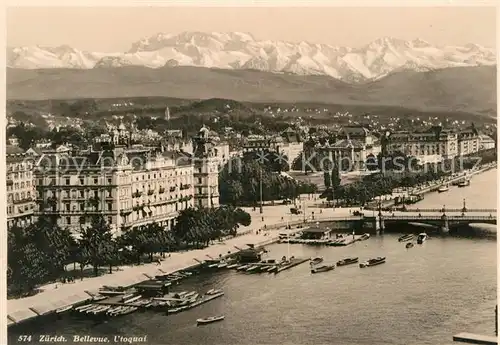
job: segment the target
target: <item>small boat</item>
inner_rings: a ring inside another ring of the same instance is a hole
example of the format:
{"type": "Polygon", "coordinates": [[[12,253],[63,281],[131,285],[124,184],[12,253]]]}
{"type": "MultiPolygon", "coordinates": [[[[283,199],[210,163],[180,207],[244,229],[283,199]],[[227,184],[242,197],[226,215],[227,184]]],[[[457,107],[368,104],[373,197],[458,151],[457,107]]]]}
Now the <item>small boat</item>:
{"type": "Polygon", "coordinates": [[[376,258],[370,259],[367,261],[359,264],[360,268],[369,267],[385,263],[386,258],[384,257],[378,257],[376,258]]]}
{"type": "Polygon", "coordinates": [[[236,263],[234,264],[228,265],[227,268],[230,269],[236,268],[240,266],[240,265],[236,263]]]}
{"type": "Polygon", "coordinates": [[[225,262],[222,262],[224,263],[220,263],[217,267],[220,269],[223,268],[227,268],[228,266],[229,265],[225,262]]]}
{"type": "Polygon", "coordinates": [[[315,257],[310,259],[310,265],[312,265],[310,266],[319,264],[325,260],[321,257],[315,257]]]}
{"type": "Polygon", "coordinates": [[[247,270],[246,268],[246,272],[257,272],[260,268],[260,266],[258,265],[252,265],[254,266],[250,266],[247,270]]]}
{"type": "Polygon", "coordinates": [[[370,234],[366,233],[362,235],[359,239],[359,241],[363,241],[368,239],[370,238],[370,234]]]}
{"type": "Polygon", "coordinates": [[[346,258],[337,262],[336,265],[339,266],[343,266],[351,264],[358,263],[359,258],[358,257],[355,257],[351,258],[346,258]]]}
{"type": "Polygon", "coordinates": [[[400,242],[404,242],[412,240],[414,237],[414,235],[412,234],[408,234],[404,235],[398,238],[399,243],[400,242]]]}
{"type": "Polygon", "coordinates": [[[94,301],[98,301],[106,299],[107,297],[102,295],[99,295],[95,296],[91,299],[94,301]]]}
{"type": "Polygon", "coordinates": [[[448,185],[443,185],[438,188],[438,192],[441,193],[448,191],[449,189],[448,185]]]}
{"type": "Polygon", "coordinates": [[[80,306],[76,308],[75,307],[75,311],[83,312],[84,311],[87,309],[91,308],[92,305],[82,305],[84,306],[80,306]]]}
{"type": "Polygon", "coordinates": [[[414,244],[410,242],[406,244],[406,248],[411,248],[415,245],[414,244]]]}
{"type": "Polygon", "coordinates": [[[187,299],[197,294],[196,291],[192,291],[190,292],[189,292],[183,295],[182,298],[187,299]]]}
{"type": "Polygon", "coordinates": [[[63,307],[56,310],[56,312],[57,314],[65,312],[69,310],[73,309],[73,305],[68,305],[70,306],[63,307]]]}
{"type": "Polygon", "coordinates": [[[420,233],[417,238],[417,244],[422,244],[428,239],[428,235],[425,233],[420,233]]]}
{"type": "Polygon", "coordinates": [[[464,180],[463,180],[458,183],[458,187],[465,187],[470,185],[470,180],[468,179],[464,180]]]}
{"type": "Polygon", "coordinates": [[[197,324],[199,325],[203,325],[215,322],[224,320],[225,317],[223,315],[221,316],[216,316],[205,318],[203,318],[197,319],[197,324]]]}
{"type": "Polygon", "coordinates": [[[279,265],[274,265],[272,266],[267,268],[266,271],[270,273],[271,273],[277,270],[278,266],[279,265]]]}
{"type": "Polygon", "coordinates": [[[237,270],[242,271],[240,270],[245,270],[251,266],[249,265],[242,265],[238,267],[237,270]]]}
{"type": "Polygon", "coordinates": [[[215,295],[220,293],[223,292],[221,289],[212,289],[208,291],[207,290],[206,295],[215,295]]]}
{"type": "Polygon", "coordinates": [[[335,265],[322,265],[320,266],[312,267],[311,269],[311,273],[317,273],[326,272],[334,269],[335,267],[335,265]]]}

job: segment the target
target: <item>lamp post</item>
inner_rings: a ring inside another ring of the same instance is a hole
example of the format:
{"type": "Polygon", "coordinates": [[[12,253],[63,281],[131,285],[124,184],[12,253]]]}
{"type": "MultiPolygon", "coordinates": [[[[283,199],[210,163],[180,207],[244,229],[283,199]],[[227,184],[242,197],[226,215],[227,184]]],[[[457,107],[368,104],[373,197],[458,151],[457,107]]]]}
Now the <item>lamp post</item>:
{"type": "Polygon", "coordinates": [[[465,213],[467,209],[466,208],[466,200],[464,197],[463,201],[463,205],[462,212],[465,213]]]}
{"type": "Polygon", "coordinates": [[[445,215],[445,205],[443,205],[443,215],[445,215]]]}
{"type": "Polygon", "coordinates": [[[263,212],[263,197],[262,192],[263,194],[262,188],[263,190],[262,183],[262,167],[260,167],[260,198],[260,214],[264,213],[263,212]]]}
{"type": "Polygon", "coordinates": [[[303,204],[303,220],[305,224],[306,218],[306,204],[304,199],[303,204]]]}

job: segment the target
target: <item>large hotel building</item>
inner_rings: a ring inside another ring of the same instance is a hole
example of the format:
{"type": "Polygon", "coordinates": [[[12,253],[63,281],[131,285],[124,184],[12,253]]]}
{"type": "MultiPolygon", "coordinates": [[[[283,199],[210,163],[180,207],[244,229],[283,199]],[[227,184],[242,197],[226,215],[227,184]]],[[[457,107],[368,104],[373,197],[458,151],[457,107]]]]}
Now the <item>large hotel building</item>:
{"type": "MultiPolygon", "coordinates": [[[[153,147],[147,147],[140,145],[127,145],[127,137],[114,138],[108,142],[101,141],[86,150],[81,150],[77,152],[65,151],[36,154],[32,155],[33,169],[32,183],[35,187],[30,194],[36,198],[36,203],[31,201],[33,219],[43,214],[57,215],[59,225],[76,233],[82,227],[89,223],[89,215],[97,213],[102,214],[115,232],[153,222],[171,228],[180,211],[190,207],[215,207],[219,206],[218,187],[218,169],[219,160],[215,153],[219,140],[217,136],[204,127],[193,139],[193,153],[169,149],[163,144],[153,147]]],[[[20,181],[12,176],[13,186],[20,186],[20,181]]],[[[12,194],[18,194],[21,201],[21,191],[12,194]]],[[[10,218],[17,217],[18,211],[10,218]]]]}

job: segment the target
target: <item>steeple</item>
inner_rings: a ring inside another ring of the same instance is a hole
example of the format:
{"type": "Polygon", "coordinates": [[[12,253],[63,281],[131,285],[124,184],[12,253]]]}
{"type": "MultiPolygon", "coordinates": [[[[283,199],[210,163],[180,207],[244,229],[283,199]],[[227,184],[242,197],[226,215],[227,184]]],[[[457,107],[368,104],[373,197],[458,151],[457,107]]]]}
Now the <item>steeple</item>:
{"type": "Polygon", "coordinates": [[[169,108],[167,105],[165,112],[165,117],[164,117],[166,121],[170,121],[170,113],[169,108]]]}

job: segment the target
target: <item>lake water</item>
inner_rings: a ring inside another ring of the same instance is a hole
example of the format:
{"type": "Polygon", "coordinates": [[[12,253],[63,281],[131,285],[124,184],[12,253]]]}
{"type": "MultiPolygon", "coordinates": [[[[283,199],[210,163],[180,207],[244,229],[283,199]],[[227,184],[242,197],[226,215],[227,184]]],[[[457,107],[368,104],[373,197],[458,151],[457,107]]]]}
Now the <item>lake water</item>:
{"type": "MultiPolygon", "coordinates": [[[[362,260],[377,256],[387,256],[387,264],[361,269],[356,265],[341,267],[329,272],[311,275],[307,263],[277,274],[248,274],[225,270],[193,277],[174,288],[178,291],[195,289],[204,292],[212,288],[223,288],[225,296],[194,309],[170,316],[150,311],[133,314],[97,324],[87,320],[77,320],[68,315],[58,321],[45,323],[38,329],[17,329],[10,332],[10,343],[15,343],[16,335],[29,333],[34,334],[112,336],[116,335],[137,336],[148,335],[147,344],[202,344],[206,345],[237,344],[302,344],[359,345],[388,344],[415,345],[433,344],[453,345],[452,336],[460,331],[494,335],[494,310],[496,303],[496,241],[484,239],[467,239],[447,237],[435,237],[421,245],[408,249],[397,241],[398,235],[386,234],[346,247],[319,247],[279,244],[269,246],[269,257],[277,259],[289,253],[298,257],[323,256],[326,262],[334,262],[345,257],[357,256],[362,260]],[[196,327],[196,318],[224,314],[224,321],[200,327],[196,327]]],[[[448,193],[427,195],[420,207],[461,207],[463,197],[471,208],[496,208],[496,169],[473,178],[471,186],[464,188],[452,187],[448,193]]]]}

